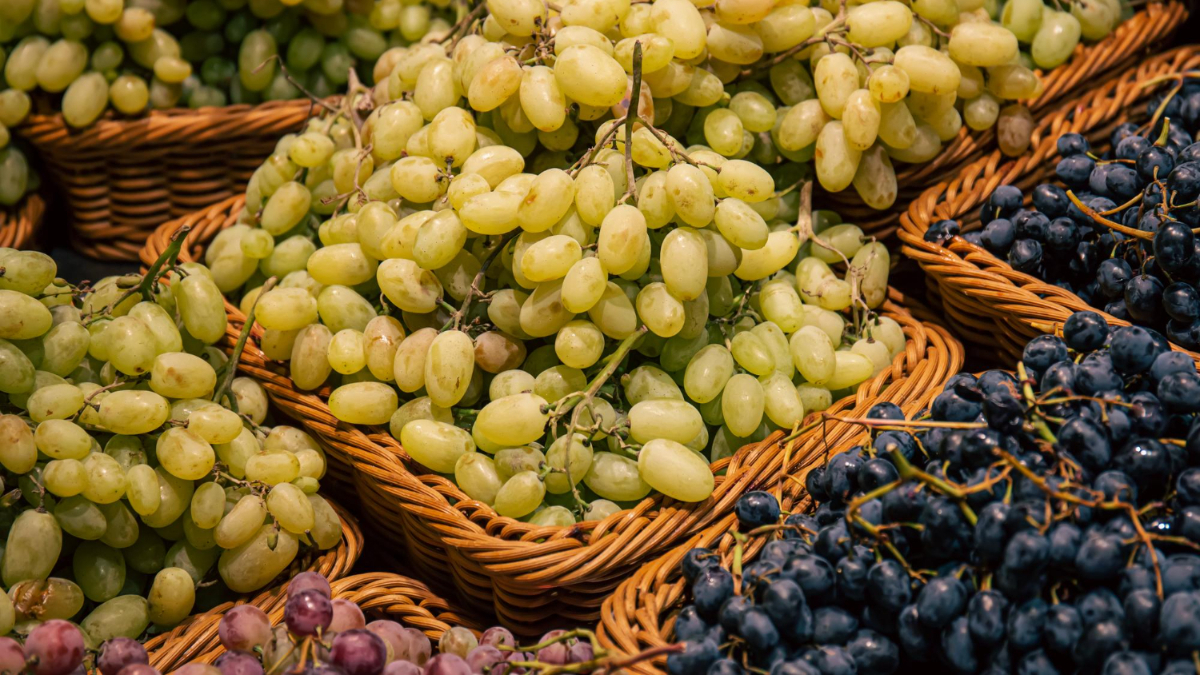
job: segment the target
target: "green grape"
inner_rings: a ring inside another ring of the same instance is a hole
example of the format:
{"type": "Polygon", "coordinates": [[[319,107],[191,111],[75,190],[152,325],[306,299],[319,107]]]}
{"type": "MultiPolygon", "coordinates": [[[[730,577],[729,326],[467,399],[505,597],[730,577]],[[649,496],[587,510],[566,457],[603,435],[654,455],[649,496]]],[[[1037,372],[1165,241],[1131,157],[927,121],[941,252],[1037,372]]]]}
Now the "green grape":
{"type": "Polygon", "coordinates": [[[146,599],[135,595],[121,595],[101,604],[90,612],[79,624],[81,629],[97,644],[119,636],[133,638],[140,636],[150,624],[149,607],[146,599]]]}
{"type": "Polygon", "coordinates": [[[157,573],[147,596],[148,617],[151,622],[159,626],[168,627],[177,624],[191,614],[195,601],[195,583],[187,571],[175,567],[162,569],[157,573]]]}
{"type": "Polygon", "coordinates": [[[227,586],[235,592],[243,593],[260,588],[280,573],[292,562],[298,551],[298,541],[295,536],[286,531],[277,531],[269,525],[263,525],[251,538],[234,548],[223,551],[218,562],[219,574],[227,586]]]}
{"type": "Polygon", "coordinates": [[[56,564],[62,547],[62,531],[54,516],[44,511],[26,510],[16,517],[9,531],[0,565],[0,574],[5,585],[11,587],[18,582],[30,579],[45,579],[56,564]]]}
{"type": "Polygon", "coordinates": [[[100,542],[92,541],[84,541],[77,547],[73,556],[73,565],[74,577],[86,597],[93,602],[102,603],[116,597],[124,586],[126,578],[126,561],[121,552],[100,542]]]}

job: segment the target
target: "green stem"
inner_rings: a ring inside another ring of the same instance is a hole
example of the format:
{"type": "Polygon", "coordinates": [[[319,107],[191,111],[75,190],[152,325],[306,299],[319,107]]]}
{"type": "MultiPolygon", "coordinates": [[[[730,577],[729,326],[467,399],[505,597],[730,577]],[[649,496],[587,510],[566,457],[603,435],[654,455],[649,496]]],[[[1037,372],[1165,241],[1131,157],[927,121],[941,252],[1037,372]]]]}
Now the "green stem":
{"type": "Polygon", "coordinates": [[[237,365],[254,324],[256,307],[262,296],[271,290],[278,281],[278,277],[271,277],[264,284],[255,299],[245,320],[237,341],[228,361],[225,365],[226,369],[221,383],[214,393],[212,400],[219,404],[222,398],[228,390],[237,372],[237,365]]]}

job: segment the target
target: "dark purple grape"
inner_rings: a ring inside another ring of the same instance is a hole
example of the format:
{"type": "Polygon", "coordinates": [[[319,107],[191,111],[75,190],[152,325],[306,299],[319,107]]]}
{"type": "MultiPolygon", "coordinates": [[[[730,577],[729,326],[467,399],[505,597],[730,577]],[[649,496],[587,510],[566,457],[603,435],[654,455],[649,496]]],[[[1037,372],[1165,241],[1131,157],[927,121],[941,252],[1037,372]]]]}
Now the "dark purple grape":
{"type": "Polygon", "coordinates": [[[245,652],[225,652],[213,663],[220,671],[222,675],[263,675],[264,670],[260,661],[255,655],[245,652]]]}
{"type": "Polygon", "coordinates": [[[85,653],[84,639],[79,629],[71,622],[55,619],[36,626],[25,641],[24,649],[28,662],[30,671],[35,675],[68,675],[82,663],[85,653]]]}
{"type": "Polygon", "coordinates": [[[427,660],[424,670],[424,675],[471,675],[472,671],[470,667],[464,659],[453,654],[439,654],[427,660]]]}
{"type": "Polygon", "coordinates": [[[223,646],[230,651],[250,651],[265,644],[271,637],[271,623],[266,614],[259,608],[248,604],[243,604],[235,607],[223,615],[218,627],[218,635],[223,646]]]}
{"type": "Polygon", "coordinates": [[[366,623],[364,614],[357,604],[352,601],[344,599],[334,599],[332,603],[332,619],[327,631],[334,632],[341,632],[352,629],[365,628],[366,623]]]}
{"type": "Polygon", "coordinates": [[[102,644],[96,662],[98,668],[103,675],[115,675],[124,667],[134,663],[149,664],[149,659],[146,650],[138,641],[125,637],[115,637],[102,644]]]}
{"type": "Polygon", "coordinates": [[[287,586],[287,593],[289,598],[305,590],[315,590],[320,591],[323,596],[327,598],[331,598],[332,592],[329,582],[325,577],[316,572],[306,571],[297,575],[290,580],[287,586]]]}
{"type": "Polygon", "coordinates": [[[368,629],[354,629],[335,635],[330,653],[330,660],[348,675],[378,675],[387,663],[387,647],[382,638],[368,629]]]}
{"type": "Polygon", "coordinates": [[[333,606],[328,597],[316,589],[308,589],[289,596],[284,611],[284,620],[289,630],[294,634],[305,637],[317,635],[329,628],[333,618],[333,606]]]}
{"type": "Polygon", "coordinates": [[[497,626],[493,626],[483,631],[479,638],[479,645],[503,646],[516,647],[516,641],[511,631],[503,627],[497,626]]]}

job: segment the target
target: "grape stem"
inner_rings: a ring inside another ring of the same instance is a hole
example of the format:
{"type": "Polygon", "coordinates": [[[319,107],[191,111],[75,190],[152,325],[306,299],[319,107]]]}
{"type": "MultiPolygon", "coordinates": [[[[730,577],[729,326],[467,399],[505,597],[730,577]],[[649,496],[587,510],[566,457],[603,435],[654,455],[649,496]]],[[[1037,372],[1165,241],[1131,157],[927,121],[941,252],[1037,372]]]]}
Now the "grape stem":
{"type": "Polygon", "coordinates": [[[913,12],[913,17],[923,24],[932,32],[941,37],[949,38],[951,34],[943,30],[936,26],[933,22],[917,13],[918,12],[913,12]]]}
{"type": "Polygon", "coordinates": [[[486,2],[480,0],[479,4],[455,23],[451,28],[450,32],[437,43],[442,44],[449,41],[449,49],[453,49],[457,43],[466,33],[470,25],[486,11],[487,7],[486,2]]]}
{"type": "Polygon", "coordinates": [[[636,186],[632,156],[633,132],[634,123],[639,117],[640,94],[642,78],[642,52],[641,43],[638,39],[634,44],[632,59],[632,80],[629,107],[624,118],[625,140],[624,153],[627,185],[624,193],[618,201],[620,205],[632,197],[636,204],[637,199],[634,195],[636,186]]]}
{"type": "Polygon", "coordinates": [[[115,381],[107,385],[98,388],[88,393],[84,400],[84,406],[73,416],[72,420],[76,420],[85,408],[90,407],[99,410],[99,404],[93,404],[92,401],[98,394],[123,386],[129,382],[123,381],[115,381]]]}
{"type": "Polygon", "coordinates": [[[475,276],[460,308],[456,311],[449,305],[443,301],[443,305],[452,311],[451,317],[439,332],[444,332],[452,327],[455,329],[459,328],[471,305],[472,301],[475,297],[484,295],[480,287],[487,271],[492,263],[506,247],[508,243],[517,237],[522,231],[519,227],[503,236],[499,243],[488,254],[481,265],[480,269],[475,276]]]}
{"type": "Polygon", "coordinates": [[[104,308],[103,313],[109,313],[127,299],[137,294],[146,299],[152,299],[154,286],[160,278],[174,267],[187,235],[192,228],[186,225],[179,228],[172,236],[168,245],[147,271],[138,284],[127,291],[116,300],[104,308]]]}
{"type": "Polygon", "coordinates": [[[273,276],[265,282],[260,293],[255,298],[247,315],[234,348],[228,360],[224,365],[225,371],[220,385],[216,390],[211,400],[219,404],[222,398],[228,390],[237,372],[237,366],[254,324],[256,307],[259,301],[263,295],[273,289],[279,279],[273,276]]]}

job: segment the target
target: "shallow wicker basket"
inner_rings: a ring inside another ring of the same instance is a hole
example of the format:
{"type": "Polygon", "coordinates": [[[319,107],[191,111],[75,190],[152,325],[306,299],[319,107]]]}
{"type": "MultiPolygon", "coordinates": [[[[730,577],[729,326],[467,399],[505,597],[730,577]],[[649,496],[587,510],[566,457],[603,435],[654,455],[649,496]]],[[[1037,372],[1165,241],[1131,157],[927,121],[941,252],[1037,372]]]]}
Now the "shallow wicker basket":
{"type": "MultiPolygon", "coordinates": [[[[420,630],[435,642],[451,627],[464,626],[476,631],[478,627],[472,618],[457,611],[445,600],[436,595],[422,582],[396,574],[376,572],[335,579],[331,583],[333,597],[355,601],[368,617],[389,619],[420,630]]],[[[151,663],[161,672],[168,673],[191,662],[210,663],[224,653],[217,632],[221,617],[234,604],[228,604],[216,609],[169,633],[155,639],[160,648],[152,652],[151,663]]],[[[273,625],[281,622],[286,598],[286,584],[250,601],[267,613],[273,625]]]]}
{"type": "MultiPolygon", "coordinates": [[[[183,664],[183,660],[212,649],[218,644],[217,625],[221,616],[236,604],[248,602],[268,611],[277,606],[281,608],[285,598],[286,583],[235,602],[227,602],[191,617],[170,631],[156,636],[146,642],[145,646],[150,655],[150,663],[164,673],[183,664]]],[[[342,521],[342,540],[337,546],[308,561],[295,563],[284,573],[291,576],[306,569],[318,572],[332,581],[343,578],[353,567],[361,554],[364,540],[356,520],[338,504],[331,502],[342,521]]]]}
{"type": "Polygon", "coordinates": [[[249,177],[274,148],[281,135],[297,130],[312,113],[312,104],[307,99],[210,108],[155,111],[134,120],[109,114],[86,129],[74,129],[65,123],[61,114],[33,114],[14,131],[35,148],[45,165],[44,179],[55,184],[65,196],[71,219],[71,245],[86,255],[107,260],[136,260],[142,244],[157,225],[243,192],[249,177]]]}
{"type": "MultiPolygon", "coordinates": [[[[1184,3],[1173,0],[1169,2],[1150,2],[1121,24],[1108,36],[1093,44],[1080,44],[1067,63],[1045,74],[1041,73],[1043,90],[1037,98],[1025,102],[1037,121],[1054,111],[1064,100],[1081,95],[1122,70],[1132,66],[1149,51],[1165,42],[1186,20],[1188,12],[1184,3]]],[[[825,196],[846,221],[857,224],[869,233],[882,238],[896,232],[904,206],[937,181],[959,174],[965,166],[982,158],[996,148],[995,127],[977,133],[964,125],[955,138],[944,145],[940,155],[926,164],[898,166],[897,178],[899,194],[893,208],[878,212],[862,204],[853,190],[825,196]]]]}
{"type": "MultiPolygon", "coordinates": [[[[1112,324],[1129,325],[1089,306],[1073,293],[1011,268],[1007,262],[957,236],[943,246],[923,239],[931,224],[942,219],[958,219],[967,231],[979,227],[978,207],[999,185],[1012,184],[1026,190],[1028,204],[1031,187],[1055,180],[1058,135],[1073,131],[1086,135],[1098,151],[1106,150],[1111,133],[1120,123],[1145,120],[1145,102],[1158,89],[1141,85],[1154,77],[1200,67],[1200,47],[1182,47],[1152,58],[1042,120],[1035,131],[1030,152],[1009,162],[998,151],[964,169],[954,181],[938,184],[921,195],[903,216],[899,234],[904,254],[916,260],[925,271],[932,296],[940,298],[945,317],[966,340],[1017,356],[1031,336],[1061,330],[1061,325],[1074,311],[1099,311],[1112,324]]],[[[1200,363],[1200,354],[1190,353],[1200,363]]]]}
{"type": "MultiPolygon", "coordinates": [[[[260,381],[274,401],[352,465],[366,523],[389,544],[401,548],[423,577],[452,582],[466,598],[496,615],[514,631],[532,635],[567,622],[574,625],[595,622],[603,598],[638,565],[724,517],[743,492],[777,483],[784,463],[792,467],[856,431],[850,425],[831,421],[820,431],[783,444],[781,432],[712,465],[719,474],[714,495],[703,503],[685,504],[657,496],[599,522],[582,523],[569,527],[542,527],[498,516],[491,507],[470,499],[445,477],[427,472],[409,457],[383,428],[361,428],[338,422],[324,402],[329,389],[311,393],[295,390],[285,368],[268,360],[251,340],[242,354],[240,369],[260,381]]],[[[902,307],[906,300],[897,294],[885,306],[886,313],[901,323],[908,338],[906,351],[895,359],[891,367],[860,387],[856,395],[836,402],[830,411],[861,415],[874,403],[886,400],[903,404],[919,399],[957,371],[963,360],[962,347],[942,328],[916,320],[902,307]]],[[[150,239],[142,253],[143,261],[156,260],[177,228],[191,226],[182,254],[195,258],[218,232],[234,223],[243,203],[235,198],[189,217],[163,225],[150,239]]],[[[245,320],[238,310],[228,305],[232,335],[245,320]]]]}
{"type": "Polygon", "coordinates": [[[34,244],[35,237],[42,224],[45,212],[46,205],[43,199],[36,193],[29,193],[13,209],[7,210],[0,208],[0,248],[9,248],[22,249],[30,247],[34,244]]]}

